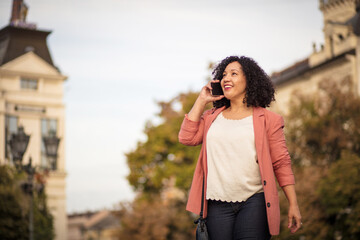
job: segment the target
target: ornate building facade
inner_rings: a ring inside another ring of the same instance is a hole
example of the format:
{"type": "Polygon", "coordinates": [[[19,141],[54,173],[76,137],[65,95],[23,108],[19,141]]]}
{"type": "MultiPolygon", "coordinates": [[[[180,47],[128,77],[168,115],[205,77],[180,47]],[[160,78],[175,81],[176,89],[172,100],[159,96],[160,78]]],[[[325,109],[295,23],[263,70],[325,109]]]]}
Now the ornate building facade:
{"type": "Polygon", "coordinates": [[[319,0],[319,7],[323,14],[323,19],[324,25],[323,30],[325,42],[319,47],[313,44],[313,52],[310,56],[279,72],[272,73],[271,77],[277,89],[276,102],[270,107],[275,111],[282,113],[286,115],[290,98],[294,91],[301,91],[311,93],[316,92],[318,84],[322,79],[332,79],[338,81],[348,78],[351,79],[355,87],[353,91],[360,95],[360,0],[319,0]]]}
{"type": "Polygon", "coordinates": [[[27,163],[31,156],[33,165],[39,169],[47,169],[49,173],[46,181],[46,189],[48,206],[54,218],[55,239],[62,240],[67,238],[67,226],[65,180],[66,176],[65,165],[65,107],[63,101],[63,85],[66,78],[54,64],[47,45],[47,36],[52,32],[37,30],[36,25],[25,22],[27,8],[22,1],[14,0],[11,20],[9,25],[0,30],[0,158],[0,164],[14,165],[9,142],[12,134],[17,133],[19,126],[23,127],[26,134],[30,135],[29,143],[22,162],[27,163]],[[54,135],[60,139],[56,161],[46,154],[44,137],[54,135]]]}

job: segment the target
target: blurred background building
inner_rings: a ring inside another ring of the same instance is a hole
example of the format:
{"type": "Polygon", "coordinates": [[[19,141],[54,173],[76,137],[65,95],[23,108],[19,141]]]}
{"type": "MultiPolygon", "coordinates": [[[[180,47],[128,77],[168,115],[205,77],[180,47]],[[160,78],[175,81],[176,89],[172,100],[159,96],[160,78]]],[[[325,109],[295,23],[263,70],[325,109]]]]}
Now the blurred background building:
{"type": "Polygon", "coordinates": [[[317,83],[324,79],[330,79],[340,81],[346,78],[351,79],[355,87],[353,91],[360,95],[360,0],[319,0],[319,7],[323,14],[324,27],[323,28],[325,43],[318,46],[314,43],[313,46],[313,53],[305,59],[296,63],[281,71],[273,73],[271,77],[277,88],[276,98],[279,100],[272,107],[275,111],[286,113],[291,94],[295,91],[302,91],[310,93],[317,90],[317,83]]]}
{"type": "Polygon", "coordinates": [[[14,165],[9,144],[11,136],[18,131],[18,127],[22,126],[26,134],[30,135],[29,143],[23,159],[24,163],[28,162],[31,156],[33,165],[49,172],[46,182],[46,188],[48,206],[54,218],[54,224],[56,239],[61,240],[66,239],[67,231],[65,180],[66,176],[65,165],[65,125],[65,107],[63,103],[63,85],[66,78],[54,64],[47,43],[47,38],[51,31],[38,30],[35,24],[26,22],[27,7],[22,0],[14,0],[10,24],[0,30],[0,130],[0,164],[14,165]],[[44,137],[55,136],[61,140],[57,152],[57,158],[50,158],[46,153],[44,137]]]}
{"type": "Polygon", "coordinates": [[[80,213],[76,213],[68,215],[68,240],[82,240],[93,239],[110,240],[114,240],[118,239],[117,233],[120,229],[120,225],[118,213],[119,212],[106,210],[100,210],[102,211],[80,213]]]}

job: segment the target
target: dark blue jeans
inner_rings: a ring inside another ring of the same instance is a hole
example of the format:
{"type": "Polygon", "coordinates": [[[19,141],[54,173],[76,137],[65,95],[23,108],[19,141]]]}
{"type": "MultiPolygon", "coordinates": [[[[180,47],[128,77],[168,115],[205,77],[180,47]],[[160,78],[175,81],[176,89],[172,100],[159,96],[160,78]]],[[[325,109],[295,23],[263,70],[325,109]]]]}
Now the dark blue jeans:
{"type": "Polygon", "coordinates": [[[235,202],[237,203],[208,200],[208,205],[207,226],[210,240],[267,240],[271,238],[268,227],[264,193],[256,193],[247,200],[243,202],[235,202]]]}

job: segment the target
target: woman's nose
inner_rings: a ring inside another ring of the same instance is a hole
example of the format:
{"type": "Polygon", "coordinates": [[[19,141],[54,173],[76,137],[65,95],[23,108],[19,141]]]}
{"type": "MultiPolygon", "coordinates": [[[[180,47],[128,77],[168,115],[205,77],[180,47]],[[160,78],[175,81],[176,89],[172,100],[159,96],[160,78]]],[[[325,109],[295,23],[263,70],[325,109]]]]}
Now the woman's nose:
{"type": "Polygon", "coordinates": [[[225,82],[229,81],[229,78],[227,74],[226,76],[224,76],[222,80],[225,82]]]}

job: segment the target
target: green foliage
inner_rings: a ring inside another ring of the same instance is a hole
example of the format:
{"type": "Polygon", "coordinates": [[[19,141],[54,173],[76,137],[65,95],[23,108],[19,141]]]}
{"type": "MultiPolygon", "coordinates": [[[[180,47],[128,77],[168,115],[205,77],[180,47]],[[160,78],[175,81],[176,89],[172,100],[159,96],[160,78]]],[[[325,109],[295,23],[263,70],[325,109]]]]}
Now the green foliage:
{"type": "Polygon", "coordinates": [[[13,240],[22,239],[28,239],[28,222],[22,209],[22,207],[19,201],[19,196],[22,196],[19,188],[14,187],[14,171],[6,166],[0,166],[0,239],[15,239],[13,240]]]}
{"type": "Polygon", "coordinates": [[[146,142],[139,142],[135,150],[126,154],[128,165],[130,169],[128,180],[135,190],[141,192],[144,196],[148,195],[159,194],[171,178],[175,177],[175,187],[185,192],[189,189],[191,182],[192,176],[199,153],[200,147],[189,148],[183,145],[178,142],[178,133],[185,113],[189,112],[198,94],[191,92],[187,94],[182,94],[168,102],[158,102],[161,110],[158,116],[163,123],[155,126],[150,122],[146,124],[145,133],[147,137],[146,142]]]}
{"type": "MultiPolygon", "coordinates": [[[[0,167],[0,239],[29,239],[29,210],[30,196],[23,193],[20,185],[26,177],[24,173],[17,173],[15,169],[2,165],[0,167]]],[[[46,206],[46,197],[44,193],[40,194],[34,193],[33,209],[34,213],[34,239],[54,239],[53,219],[46,206]]]]}
{"type": "Polygon", "coordinates": [[[53,217],[49,211],[46,201],[46,196],[44,192],[39,194],[34,194],[33,210],[34,212],[34,236],[38,239],[54,239],[55,237],[55,233],[53,223],[53,217]]]}
{"type": "Polygon", "coordinates": [[[354,87],[350,78],[346,78],[339,82],[327,79],[320,82],[317,94],[310,95],[297,92],[292,96],[289,115],[286,120],[286,136],[288,148],[293,160],[294,172],[297,180],[296,189],[303,222],[303,227],[297,234],[291,235],[287,228],[287,202],[284,196],[281,196],[282,224],[280,239],[299,239],[303,238],[316,240],[331,239],[360,239],[360,180],[359,176],[360,170],[360,110],[360,97],[353,92],[354,87]]]}
{"type": "Polygon", "coordinates": [[[343,239],[360,239],[360,157],[356,154],[347,151],[343,151],[340,159],[330,167],[329,171],[326,176],[320,181],[318,189],[321,203],[325,210],[326,218],[330,220],[333,227],[332,230],[333,234],[330,234],[329,238],[337,232],[343,233],[342,234],[343,239]]]}
{"type": "Polygon", "coordinates": [[[355,95],[353,91],[354,87],[350,79],[346,78],[340,82],[336,82],[328,79],[324,80],[319,83],[319,92],[315,95],[311,96],[297,92],[293,94],[289,109],[291,109],[286,122],[288,144],[294,165],[312,165],[327,166],[340,158],[341,151],[347,149],[360,155],[360,113],[359,109],[360,103],[360,98],[355,95]]]}

